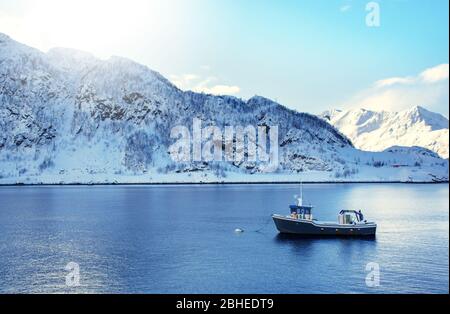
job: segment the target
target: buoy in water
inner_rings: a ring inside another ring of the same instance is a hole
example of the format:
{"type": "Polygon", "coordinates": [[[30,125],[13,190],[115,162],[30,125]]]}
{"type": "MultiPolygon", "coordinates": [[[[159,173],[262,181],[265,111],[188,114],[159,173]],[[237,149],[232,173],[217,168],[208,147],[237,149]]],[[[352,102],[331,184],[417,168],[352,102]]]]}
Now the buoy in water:
{"type": "Polygon", "coordinates": [[[244,230],[239,228],[236,228],[235,231],[235,233],[240,233],[244,232],[244,230]]]}

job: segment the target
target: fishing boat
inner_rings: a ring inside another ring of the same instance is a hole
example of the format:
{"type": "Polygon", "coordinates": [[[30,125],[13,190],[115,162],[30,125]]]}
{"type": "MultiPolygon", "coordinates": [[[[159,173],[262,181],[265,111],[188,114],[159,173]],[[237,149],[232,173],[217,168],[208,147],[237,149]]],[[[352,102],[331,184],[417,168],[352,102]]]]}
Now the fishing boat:
{"type": "Polygon", "coordinates": [[[279,232],[285,234],[292,234],[310,236],[375,236],[377,227],[376,223],[365,220],[361,210],[342,210],[339,212],[337,222],[333,222],[319,221],[313,218],[312,209],[313,211],[313,206],[303,205],[303,201],[302,196],[297,199],[297,205],[290,205],[290,215],[285,216],[276,214],[272,215],[273,220],[279,232]]]}

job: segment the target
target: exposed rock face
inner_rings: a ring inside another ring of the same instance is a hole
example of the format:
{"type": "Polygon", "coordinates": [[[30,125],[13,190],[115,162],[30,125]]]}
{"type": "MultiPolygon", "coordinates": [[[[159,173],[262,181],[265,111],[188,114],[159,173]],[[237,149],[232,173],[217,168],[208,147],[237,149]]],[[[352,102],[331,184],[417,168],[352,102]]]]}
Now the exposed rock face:
{"type": "MultiPolygon", "coordinates": [[[[174,162],[168,153],[169,147],[175,140],[170,137],[170,130],[178,124],[192,128],[193,118],[201,119],[203,126],[215,125],[222,129],[226,126],[278,126],[280,161],[277,171],[285,174],[314,171],[334,173],[368,164],[375,155],[356,150],[349,139],[328,123],[313,115],[296,112],[265,98],[256,96],[246,101],[231,96],[215,96],[181,91],[158,73],[127,59],[116,57],[105,60],[99,60],[87,53],[60,48],[44,53],[16,42],[0,33],[0,178],[36,182],[47,181],[39,178],[58,178],[62,174],[73,174],[72,180],[87,174],[95,181],[95,175],[101,174],[105,177],[128,176],[157,173],[164,174],[195,172],[206,172],[222,178],[229,172],[240,172],[243,176],[261,172],[260,164],[251,162],[174,162]]],[[[419,155],[414,152],[408,155],[388,152],[375,157],[388,161],[398,157],[412,164],[419,155]]],[[[438,157],[420,155],[422,162],[431,165],[443,162],[438,157]]],[[[442,165],[432,173],[440,178],[448,165],[442,165]]]]}
{"type": "Polygon", "coordinates": [[[399,112],[375,111],[360,109],[346,111],[332,110],[323,113],[321,116],[350,138],[356,147],[368,151],[382,151],[389,147],[398,145],[405,146],[420,146],[432,150],[438,154],[443,158],[448,159],[449,153],[449,123],[448,119],[439,114],[431,112],[420,106],[417,106],[410,109],[399,112]]]}

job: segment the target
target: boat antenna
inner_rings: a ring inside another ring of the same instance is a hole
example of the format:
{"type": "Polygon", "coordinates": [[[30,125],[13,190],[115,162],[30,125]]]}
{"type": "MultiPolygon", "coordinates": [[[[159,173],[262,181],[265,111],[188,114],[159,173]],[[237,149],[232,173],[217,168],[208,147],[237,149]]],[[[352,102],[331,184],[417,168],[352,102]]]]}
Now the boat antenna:
{"type": "Polygon", "coordinates": [[[300,196],[303,200],[303,183],[301,179],[300,184],[300,196]]]}
{"type": "Polygon", "coordinates": [[[300,181],[300,197],[297,199],[298,203],[297,205],[299,206],[303,206],[303,192],[302,181],[300,181]]]}

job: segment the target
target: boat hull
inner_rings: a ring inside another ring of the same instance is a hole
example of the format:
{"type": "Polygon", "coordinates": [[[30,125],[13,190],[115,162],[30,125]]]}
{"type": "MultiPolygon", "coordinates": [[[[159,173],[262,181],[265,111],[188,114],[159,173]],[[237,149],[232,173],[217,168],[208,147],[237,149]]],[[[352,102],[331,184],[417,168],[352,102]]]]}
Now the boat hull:
{"type": "Polygon", "coordinates": [[[375,236],[377,224],[371,223],[352,225],[345,225],[322,223],[314,221],[295,219],[283,216],[273,215],[272,217],[277,228],[280,233],[314,236],[375,236]]]}

